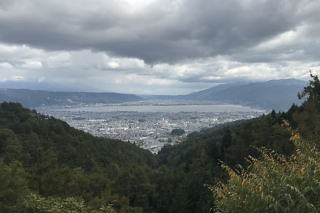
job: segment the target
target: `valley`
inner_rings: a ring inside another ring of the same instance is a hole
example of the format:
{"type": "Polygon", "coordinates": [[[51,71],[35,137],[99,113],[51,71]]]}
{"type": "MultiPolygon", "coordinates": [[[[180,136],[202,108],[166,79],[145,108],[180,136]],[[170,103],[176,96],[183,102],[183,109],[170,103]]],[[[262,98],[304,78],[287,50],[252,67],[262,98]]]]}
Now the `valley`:
{"type": "Polygon", "coordinates": [[[185,139],[188,134],[205,128],[209,128],[224,123],[240,120],[254,118],[259,116],[267,111],[238,105],[205,103],[207,104],[183,104],[176,102],[165,103],[153,102],[139,102],[137,103],[128,103],[113,105],[96,105],[60,107],[42,107],[38,108],[39,112],[64,120],[71,126],[97,136],[128,141],[137,145],[142,148],[149,150],[153,153],[158,153],[165,144],[169,144],[173,145],[179,143],[185,139]],[[179,135],[171,135],[173,129],[183,129],[185,134],[179,135]]]}

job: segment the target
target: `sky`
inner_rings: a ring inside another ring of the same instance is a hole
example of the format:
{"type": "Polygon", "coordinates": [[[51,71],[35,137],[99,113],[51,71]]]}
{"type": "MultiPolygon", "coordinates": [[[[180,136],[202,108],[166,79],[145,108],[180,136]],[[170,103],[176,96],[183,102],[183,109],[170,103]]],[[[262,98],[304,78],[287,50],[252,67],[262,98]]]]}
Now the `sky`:
{"type": "Polygon", "coordinates": [[[20,87],[37,89],[76,91],[116,92],[142,94],[185,94],[223,83],[243,81],[262,81],[287,78],[308,79],[309,69],[316,73],[320,70],[320,0],[138,0],[79,0],[75,1],[51,0],[0,0],[0,87],[20,87]]]}

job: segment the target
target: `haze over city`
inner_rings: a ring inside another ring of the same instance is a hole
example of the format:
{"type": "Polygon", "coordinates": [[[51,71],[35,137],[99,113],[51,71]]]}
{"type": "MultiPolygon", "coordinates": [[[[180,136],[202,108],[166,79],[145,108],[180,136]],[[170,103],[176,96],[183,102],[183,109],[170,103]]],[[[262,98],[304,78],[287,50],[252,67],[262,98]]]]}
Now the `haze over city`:
{"type": "Polygon", "coordinates": [[[141,94],[185,94],[214,86],[225,82],[252,81],[261,81],[286,78],[307,79],[309,69],[319,71],[320,28],[319,21],[320,2],[309,0],[271,0],[267,1],[257,0],[247,0],[243,1],[231,0],[224,1],[212,0],[195,1],[191,0],[108,0],[84,0],[63,2],[52,0],[0,0],[0,87],[71,91],[115,92],[141,94]]]}

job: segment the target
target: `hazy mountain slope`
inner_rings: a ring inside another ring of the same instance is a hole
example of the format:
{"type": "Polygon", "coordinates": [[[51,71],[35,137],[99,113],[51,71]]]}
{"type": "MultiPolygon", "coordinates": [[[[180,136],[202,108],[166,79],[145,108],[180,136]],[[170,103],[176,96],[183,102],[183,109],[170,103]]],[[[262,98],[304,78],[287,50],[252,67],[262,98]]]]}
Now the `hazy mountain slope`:
{"type": "Polygon", "coordinates": [[[203,90],[189,94],[183,97],[188,97],[186,98],[191,99],[193,98],[199,100],[203,99],[208,100],[212,99],[212,95],[213,96],[220,93],[219,92],[223,91],[231,87],[235,87],[243,85],[244,85],[248,84],[244,82],[243,83],[237,82],[239,83],[229,83],[223,84],[216,86],[203,90]]]}
{"type": "Polygon", "coordinates": [[[15,102],[19,102],[26,106],[30,107],[34,107],[44,105],[65,105],[85,103],[86,104],[105,103],[118,103],[132,101],[138,101],[142,99],[138,96],[129,94],[111,93],[98,93],[76,92],[55,92],[35,90],[19,89],[0,89],[0,102],[6,101],[15,102]]]}
{"type": "Polygon", "coordinates": [[[203,90],[185,95],[140,95],[142,98],[150,100],[173,100],[177,101],[178,100],[182,101],[195,100],[200,100],[203,98],[204,100],[208,100],[208,97],[212,96],[213,92],[214,94],[227,88],[235,86],[247,84],[243,82],[241,83],[237,82],[239,83],[222,84],[217,86],[212,87],[208,89],[203,90]]]}
{"type": "Polygon", "coordinates": [[[281,80],[273,80],[265,82],[249,83],[240,83],[224,84],[204,90],[186,95],[171,96],[167,95],[159,96],[160,95],[150,96],[140,96],[128,94],[110,93],[68,92],[53,92],[37,90],[15,89],[0,89],[0,102],[4,101],[19,102],[28,107],[34,107],[44,105],[63,105],[78,104],[82,103],[86,104],[105,103],[117,103],[150,99],[158,100],[201,101],[211,101],[225,103],[246,105],[259,108],[280,110],[285,111],[294,103],[300,104],[296,94],[303,89],[307,82],[294,79],[283,79],[281,80]]]}
{"type": "Polygon", "coordinates": [[[300,92],[307,83],[307,82],[299,80],[293,79],[285,79],[281,80],[273,80],[265,82],[252,83],[248,84],[241,85],[222,85],[198,92],[189,94],[184,97],[187,100],[210,101],[224,102],[229,103],[235,104],[239,104],[268,109],[282,110],[286,110],[294,103],[300,103],[297,97],[297,93],[300,92]]]}

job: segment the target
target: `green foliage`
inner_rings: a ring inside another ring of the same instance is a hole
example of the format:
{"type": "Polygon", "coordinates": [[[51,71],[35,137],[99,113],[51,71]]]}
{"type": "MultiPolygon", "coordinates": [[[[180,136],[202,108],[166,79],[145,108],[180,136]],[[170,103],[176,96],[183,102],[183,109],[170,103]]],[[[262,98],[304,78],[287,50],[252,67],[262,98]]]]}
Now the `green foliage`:
{"type": "Polygon", "coordinates": [[[173,135],[178,136],[180,136],[186,133],[185,132],[184,130],[180,128],[175,128],[177,129],[173,129],[170,134],[173,135]]]}
{"type": "Polygon", "coordinates": [[[316,140],[320,135],[320,81],[317,75],[313,75],[310,71],[310,77],[313,79],[309,81],[309,85],[304,88],[304,90],[300,93],[298,95],[300,99],[307,98],[303,104],[300,109],[296,110],[293,114],[293,118],[295,125],[301,133],[303,137],[309,139],[307,140],[313,141],[320,145],[318,140],[316,140]]]}
{"type": "Polygon", "coordinates": [[[10,129],[4,128],[6,129],[0,129],[0,142],[1,140],[0,147],[0,152],[3,152],[5,162],[9,162],[15,159],[18,160],[21,155],[22,151],[22,147],[21,143],[19,143],[18,139],[15,133],[10,129]]]}
{"type": "Polygon", "coordinates": [[[23,204],[24,199],[29,193],[28,187],[27,185],[26,174],[20,163],[16,161],[12,161],[9,165],[6,164],[0,161],[0,212],[13,213],[26,212],[25,206],[23,204]]]}
{"type": "Polygon", "coordinates": [[[65,213],[115,213],[115,210],[110,205],[101,207],[98,209],[93,209],[87,206],[83,200],[74,198],[72,197],[68,197],[64,199],[51,197],[46,198],[39,196],[35,194],[31,194],[24,202],[28,208],[30,208],[33,212],[46,213],[54,212],[65,213]]]}
{"type": "Polygon", "coordinates": [[[224,166],[228,173],[230,178],[226,184],[220,182],[217,186],[211,188],[216,198],[215,202],[216,212],[286,212],[290,213],[299,212],[320,212],[320,202],[319,198],[320,194],[320,152],[313,146],[302,140],[299,139],[295,141],[296,148],[296,152],[289,157],[277,154],[271,151],[262,149],[261,151],[262,159],[250,158],[250,165],[247,170],[241,168],[234,170],[227,166],[224,166]]]}
{"type": "Polygon", "coordinates": [[[310,76],[312,80],[309,81],[309,85],[303,88],[305,89],[300,93],[298,93],[299,100],[305,97],[307,98],[306,102],[310,102],[315,103],[319,110],[320,104],[320,81],[318,76],[317,75],[313,75],[311,71],[310,72],[310,76]]]}
{"type": "Polygon", "coordinates": [[[307,101],[309,102],[304,103],[301,112],[297,112],[293,114],[293,118],[294,120],[297,124],[297,128],[304,138],[306,138],[310,141],[314,141],[320,145],[318,140],[316,140],[320,135],[320,113],[315,104],[315,103],[311,102],[307,101]]]}
{"type": "Polygon", "coordinates": [[[7,210],[2,212],[19,212],[25,209],[21,201],[30,190],[45,199],[56,198],[63,200],[69,197],[76,197],[82,200],[90,208],[97,208],[103,205],[114,203],[118,212],[139,211],[143,208],[150,209],[152,205],[148,198],[152,195],[152,185],[149,176],[157,163],[155,158],[150,152],[143,150],[132,144],[120,141],[98,138],[70,127],[66,123],[51,117],[44,116],[23,108],[20,104],[8,103],[1,103],[0,108],[0,160],[3,165],[0,171],[0,175],[4,181],[1,182],[3,197],[0,201],[1,208],[7,210]],[[129,173],[130,180],[119,181],[122,175],[133,169],[137,172],[129,173]],[[14,161],[25,174],[13,171],[21,171],[12,166],[14,161]],[[129,185],[128,190],[122,190],[122,186],[129,185]],[[136,185],[138,181],[142,181],[141,185],[136,185]],[[26,191],[25,195],[20,191],[26,191]]]}
{"type": "Polygon", "coordinates": [[[292,144],[289,140],[291,133],[287,129],[282,127],[279,120],[269,115],[258,118],[250,120],[245,123],[233,134],[232,138],[232,142],[224,151],[224,158],[225,162],[233,166],[239,164],[245,166],[246,162],[245,158],[249,155],[256,157],[260,156],[253,147],[266,147],[274,150],[279,153],[285,154],[289,154],[293,152],[294,148],[292,144]]]}

